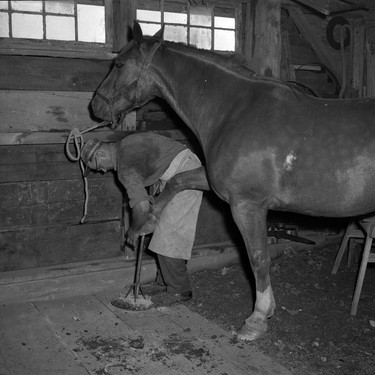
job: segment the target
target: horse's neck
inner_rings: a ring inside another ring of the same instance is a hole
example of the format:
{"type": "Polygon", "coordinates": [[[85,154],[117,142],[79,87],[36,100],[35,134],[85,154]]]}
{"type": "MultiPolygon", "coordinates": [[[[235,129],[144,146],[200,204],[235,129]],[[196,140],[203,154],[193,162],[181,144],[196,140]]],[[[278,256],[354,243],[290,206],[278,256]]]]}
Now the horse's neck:
{"type": "Polygon", "coordinates": [[[207,139],[207,135],[210,125],[206,123],[202,123],[207,111],[212,112],[209,108],[215,106],[209,94],[204,92],[207,73],[204,63],[193,56],[190,56],[184,52],[167,49],[163,54],[162,58],[156,58],[153,68],[157,76],[156,83],[162,98],[169,104],[185,123],[195,134],[200,140],[207,139]]]}

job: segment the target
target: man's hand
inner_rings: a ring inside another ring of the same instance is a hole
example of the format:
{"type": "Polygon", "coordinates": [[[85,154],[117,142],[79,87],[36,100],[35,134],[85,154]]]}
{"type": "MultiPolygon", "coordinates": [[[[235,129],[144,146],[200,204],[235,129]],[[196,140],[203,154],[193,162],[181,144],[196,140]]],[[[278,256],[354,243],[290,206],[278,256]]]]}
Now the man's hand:
{"type": "Polygon", "coordinates": [[[142,234],[141,229],[148,217],[150,210],[150,205],[148,201],[141,201],[134,206],[132,210],[132,221],[131,225],[126,234],[126,243],[127,243],[133,246],[135,250],[137,249],[138,241],[139,236],[142,234]]]}

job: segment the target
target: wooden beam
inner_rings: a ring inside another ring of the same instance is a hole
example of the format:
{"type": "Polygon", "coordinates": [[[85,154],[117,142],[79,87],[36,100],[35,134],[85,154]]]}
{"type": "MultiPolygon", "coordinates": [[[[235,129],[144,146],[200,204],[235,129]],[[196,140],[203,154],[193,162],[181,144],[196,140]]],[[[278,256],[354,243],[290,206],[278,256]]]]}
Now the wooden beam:
{"type": "MultiPolygon", "coordinates": [[[[84,186],[82,178],[75,180],[36,181],[13,183],[0,183],[0,193],[4,198],[2,201],[2,209],[0,219],[0,229],[28,226],[52,225],[61,224],[78,224],[82,218],[84,205],[84,186]]],[[[95,178],[97,174],[93,174],[88,183],[89,195],[87,221],[113,220],[117,220],[121,219],[121,212],[122,192],[119,186],[115,183],[113,178],[95,178]]]]}
{"type": "Polygon", "coordinates": [[[244,49],[245,55],[249,62],[252,69],[259,74],[269,76],[280,77],[281,43],[281,0],[265,0],[263,1],[252,1],[251,5],[247,7],[247,20],[248,24],[245,33],[247,46],[244,49]]]}
{"type": "MultiPolygon", "coordinates": [[[[0,146],[13,145],[29,145],[52,144],[63,144],[66,142],[69,132],[36,132],[0,133],[0,146]]],[[[84,134],[85,141],[94,138],[107,142],[115,142],[134,132],[122,131],[92,131],[84,134]]],[[[181,141],[186,140],[187,136],[186,132],[178,130],[146,130],[149,132],[165,136],[181,141]]],[[[81,129],[85,129],[84,125],[81,129]]]]}
{"type": "Polygon", "coordinates": [[[360,9],[366,9],[365,1],[360,1],[356,0],[355,2],[351,1],[329,0],[282,0],[282,5],[292,5],[301,4],[327,16],[336,13],[345,12],[360,9]]]}
{"type": "Polygon", "coordinates": [[[342,73],[340,67],[335,64],[336,58],[323,43],[322,43],[317,34],[317,30],[312,27],[307,20],[301,9],[293,6],[294,7],[288,7],[288,11],[290,16],[295,24],[306,40],[310,43],[312,48],[315,52],[321,62],[335,75],[339,82],[343,81],[342,80],[342,73]]]}
{"type": "Polygon", "coordinates": [[[371,97],[375,97],[375,44],[367,43],[366,55],[367,75],[366,79],[367,77],[366,83],[367,91],[366,96],[371,97]]]}
{"type": "Polygon", "coordinates": [[[107,258],[117,256],[121,254],[120,247],[120,221],[112,221],[71,225],[52,225],[42,226],[18,227],[10,229],[2,229],[0,232],[0,245],[3,250],[0,253],[0,272],[3,271],[39,267],[66,263],[85,260],[107,258]]]}
{"type": "Polygon", "coordinates": [[[83,124],[90,126],[96,125],[98,122],[93,120],[90,115],[90,102],[94,92],[46,91],[47,92],[30,91],[6,90],[0,90],[0,101],[2,104],[2,120],[0,124],[0,133],[13,132],[54,131],[63,131],[69,130],[74,127],[79,127],[83,124]]]}
{"type": "Polygon", "coordinates": [[[136,19],[136,9],[135,0],[113,0],[113,14],[114,36],[114,51],[119,52],[129,41],[131,37],[130,33],[132,29],[134,20],[136,19]]]}
{"type": "Polygon", "coordinates": [[[35,90],[44,91],[73,91],[94,92],[108,74],[112,66],[112,60],[99,60],[77,59],[29,56],[1,56],[0,61],[0,90],[35,90]]]}
{"type": "Polygon", "coordinates": [[[353,76],[351,81],[352,91],[351,97],[357,98],[361,98],[366,95],[363,91],[364,86],[365,56],[365,22],[362,18],[358,20],[353,20],[352,51],[351,55],[353,76]]]}

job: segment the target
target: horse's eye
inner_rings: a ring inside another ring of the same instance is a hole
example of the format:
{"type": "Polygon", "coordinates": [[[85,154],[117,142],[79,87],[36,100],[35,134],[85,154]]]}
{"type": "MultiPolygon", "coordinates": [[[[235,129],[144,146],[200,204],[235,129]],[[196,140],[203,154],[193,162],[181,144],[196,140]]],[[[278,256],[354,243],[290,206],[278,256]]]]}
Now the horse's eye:
{"type": "Polygon", "coordinates": [[[115,65],[117,68],[122,68],[124,65],[124,63],[120,62],[116,62],[115,65]]]}

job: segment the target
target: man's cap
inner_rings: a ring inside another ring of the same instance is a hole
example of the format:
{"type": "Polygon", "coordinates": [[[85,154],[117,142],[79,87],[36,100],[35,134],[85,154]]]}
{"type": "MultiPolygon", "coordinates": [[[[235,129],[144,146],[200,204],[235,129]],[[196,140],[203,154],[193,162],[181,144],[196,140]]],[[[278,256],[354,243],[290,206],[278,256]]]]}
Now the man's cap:
{"type": "Polygon", "coordinates": [[[95,155],[97,150],[100,148],[103,143],[97,139],[91,139],[86,142],[81,150],[81,158],[82,160],[86,166],[85,172],[84,173],[84,177],[87,177],[90,171],[90,169],[87,165],[92,159],[95,155]]]}
{"type": "Polygon", "coordinates": [[[83,162],[87,165],[87,163],[91,161],[97,151],[103,143],[97,139],[89,139],[84,145],[81,151],[81,158],[83,162]]]}

